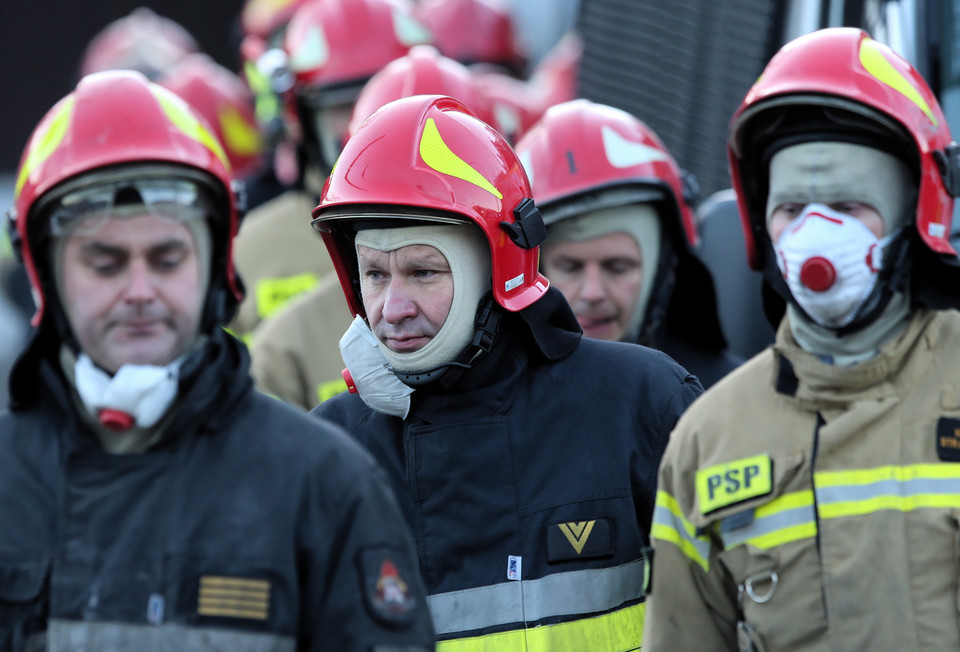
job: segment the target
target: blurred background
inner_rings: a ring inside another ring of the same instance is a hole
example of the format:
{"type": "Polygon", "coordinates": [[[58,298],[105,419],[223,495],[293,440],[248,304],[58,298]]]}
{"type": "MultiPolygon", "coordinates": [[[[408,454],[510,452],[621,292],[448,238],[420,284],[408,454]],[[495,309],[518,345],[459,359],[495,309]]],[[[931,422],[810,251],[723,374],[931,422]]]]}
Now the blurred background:
{"type": "MultiPolygon", "coordinates": [[[[526,69],[519,71],[521,80],[529,77],[566,32],[578,33],[582,49],[576,61],[575,95],[627,110],[649,124],[682,166],[697,178],[701,237],[700,254],[715,275],[722,321],[733,351],[749,357],[773,338],[759,308],[759,278],[747,269],[736,208],[729,187],[725,148],[727,121],[773,52],[789,39],[822,27],[842,25],[863,27],[912,61],[938,94],[951,124],[960,125],[960,0],[671,0],[502,0],[514,21],[515,37],[527,56],[526,69]]],[[[31,130],[53,103],[73,89],[79,77],[81,60],[89,44],[107,25],[145,5],[158,16],[174,21],[193,37],[196,47],[233,72],[241,72],[241,16],[245,0],[3,0],[0,4],[0,87],[5,91],[0,110],[0,207],[4,212],[11,206],[14,172],[31,130]]],[[[31,300],[16,271],[4,275],[0,296],[0,315],[15,310],[23,329],[0,327],[0,354],[15,352],[22,345],[31,300]]],[[[12,260],[6,236],[0,236],[0,260],[12,260]]],[[[255,0],[278,10],[296,0],[255,0]]],[[[4,404],[5,382],[1,382],[0,401],[4,404]]],[[[0,361],[0,379],[6,372],[0,361]]]]}

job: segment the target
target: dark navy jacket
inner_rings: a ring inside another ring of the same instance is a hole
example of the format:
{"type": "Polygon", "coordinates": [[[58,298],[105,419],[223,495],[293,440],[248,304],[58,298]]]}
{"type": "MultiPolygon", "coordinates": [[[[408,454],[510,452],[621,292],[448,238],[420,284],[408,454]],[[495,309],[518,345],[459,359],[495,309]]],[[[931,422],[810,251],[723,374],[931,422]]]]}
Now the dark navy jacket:
{"type": "Polygon", "coordinates": [[[36,370],[37,387],[0,419],[0,650],[98,650],[143,651],[158,650],[359,650],[432,649],[433,633],[407,527],[381,472],[367,454],[333,424],[312,420],[285,405],[252,390],[246,350],[233,339],[217,333],[199,359],[186,362],[176,414],[160,442],[143,454],[111,455],[105,452],[74,409],[74,398],[55,362],[42,360],[36,370]]]}
{"type": "MultiPolygon", "coordinates": [[[[655,500],[658,465],[670,432],[682,412],[703,391],[696,379],[662,353],[638,345],[581,339],[577,322],[562,296],[554,290],[521,315],[505,315],[495,346],[448,390],[434,384],[413,392],[410,415],[404,420],[369,409],[356,394],[344,394],[322,403],[312,413],[339,423],[368,448],[387,472],[417,541],[421,573],[427,586],[435,625],[440,639],[454,639],[576,621],[578,635],[590,642],[578,648],[567,629],[525,629],[525,643],[533,648],[532,635],[544,649],[628,649],[640,643],[623,627],[642,629],[643,567],[641,552],[647,541],[655,500]]],[[[504,649],[524,649],[524,642],[503,637],[504,649]]]]}

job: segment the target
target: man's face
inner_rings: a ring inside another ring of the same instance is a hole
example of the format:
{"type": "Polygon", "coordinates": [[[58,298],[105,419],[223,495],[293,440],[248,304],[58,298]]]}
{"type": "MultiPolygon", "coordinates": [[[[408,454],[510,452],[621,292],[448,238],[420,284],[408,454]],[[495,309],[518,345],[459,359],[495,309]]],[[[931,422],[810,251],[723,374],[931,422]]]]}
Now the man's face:
{"type": "Polygon", "coordinates": [[[548,243],[544,246],[542,256],[542,269],[552,285],[562,292],[573,309],[586,336],[597,339],[617,341],[624,337],[641,292],[644,277],[643,258],[636,241],[627,233],[615,233],[582,242],[565,241],[548,243]]]}
{"type": "Polygon", "coordinates": [[[94,233],[68,235],[63,247],[60,274],[61,297],[72,329],[83,350],[104,370],[113,373],[124,363],[165,366],[184,353],[197,335],[203,300],[197,254],[190,230],[179,221],[145,215],[109,219],[94,233]]]}
{"type": "Polygon", "coordinates": [[[386,252],[360,245],[357,249],[363,305],[372,331],[380,342],[396,353],[408,353],[421,349],[439,332],[447,317],[453,298],[454,287],[450,266],[446,258],[434,247],[427,245],[410,245],[386,252]]]}

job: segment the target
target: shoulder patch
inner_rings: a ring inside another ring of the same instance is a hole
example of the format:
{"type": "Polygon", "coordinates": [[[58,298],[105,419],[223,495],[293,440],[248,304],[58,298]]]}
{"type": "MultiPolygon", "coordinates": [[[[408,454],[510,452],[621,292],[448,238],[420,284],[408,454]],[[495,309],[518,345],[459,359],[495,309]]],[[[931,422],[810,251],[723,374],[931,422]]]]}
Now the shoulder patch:
{"type": "Polygon", "coordinates": [[[772,491],[772,461],[767,454],[741,459],[696,471],[696,489],[701,514],[707,514],[725,507],[768,494],[772,491]]]}
{"type": "Polygon", "coordinates": [[[952,418],[942,417],[938,421],[936,431],[936,444],[939,460],[954,462],[960,461],[960,420],[952,418]]]}
{"type": "Polygon", "coordinates": [[[316,274],[309,272],[282,278],[267,278],[259,280],[255,287],[255,297],[258,316],[263,320],[278,311],[299,295],[312,289],[320,282],[316,274]]]}
{"type": "Polygon", "coordinates": [[[408,567],[405,557],[400,550],[387,547],[375,547],[360,549],[357,559],[365,605],[373,617],[382,624],[396,628],[407,628],[414,622],[419,605],[416,597],[407,582],[415,578],[416,570],[408,567]]]}

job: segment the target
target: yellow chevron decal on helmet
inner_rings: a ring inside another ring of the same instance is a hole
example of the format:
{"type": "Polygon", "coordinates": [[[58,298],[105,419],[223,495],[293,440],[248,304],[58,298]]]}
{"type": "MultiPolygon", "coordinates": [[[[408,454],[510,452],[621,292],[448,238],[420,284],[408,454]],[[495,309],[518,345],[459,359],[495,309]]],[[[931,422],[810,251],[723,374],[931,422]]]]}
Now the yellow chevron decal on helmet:
{"type": "Polygon", "coordinates": [[[898,71],[894,67],[884,55],[877,42],[866,37],[862,42],[859,57],[861,63],[866,71],[883,83],[889,86],[909,99],[928,117],[933,125],[937,126],[937,120],[929,106],[915,86],[898,71]]]}
{"type": "Polygon", "coordinates": [[[29,177],[43,162],[47,160],[60,145],[66,133],[75,102],[74,97],[68,97],[62,104],[56,114],[52,116],[43,130],[36,133],[29,144],[28,153],[16,180],[14,198],[18,197],[24,185],[29,177]]]}
{"type": "Polygon", "coordinates": [[[258,129],[247,121],[234,106],[225,106],[218,116],[222,128],[224,141],[229,150],[243,156],[253,156],[259,154],[262,149],[262,138],[258,129]]]}
{"type": "Polygon", "coordinates": [[[150,90],[158,101],[166,116],[174,126],[187,136],[207,147],[223,164],[229,171],[231,167],[219,140],[206,127],[191,114],[186,103],[174,94],[161,87],[151,86],[150,90]]]}
{"type": "Polygon", "coordinates": [[[442,139],[433,118],[428,118],[421,137],[419,152],[422,159],[430,167],[440,173],[455,177],[484,189],[499,199],[503,199],[502,194],[486,179],[476,170],[452,152],[442,139]]]}

